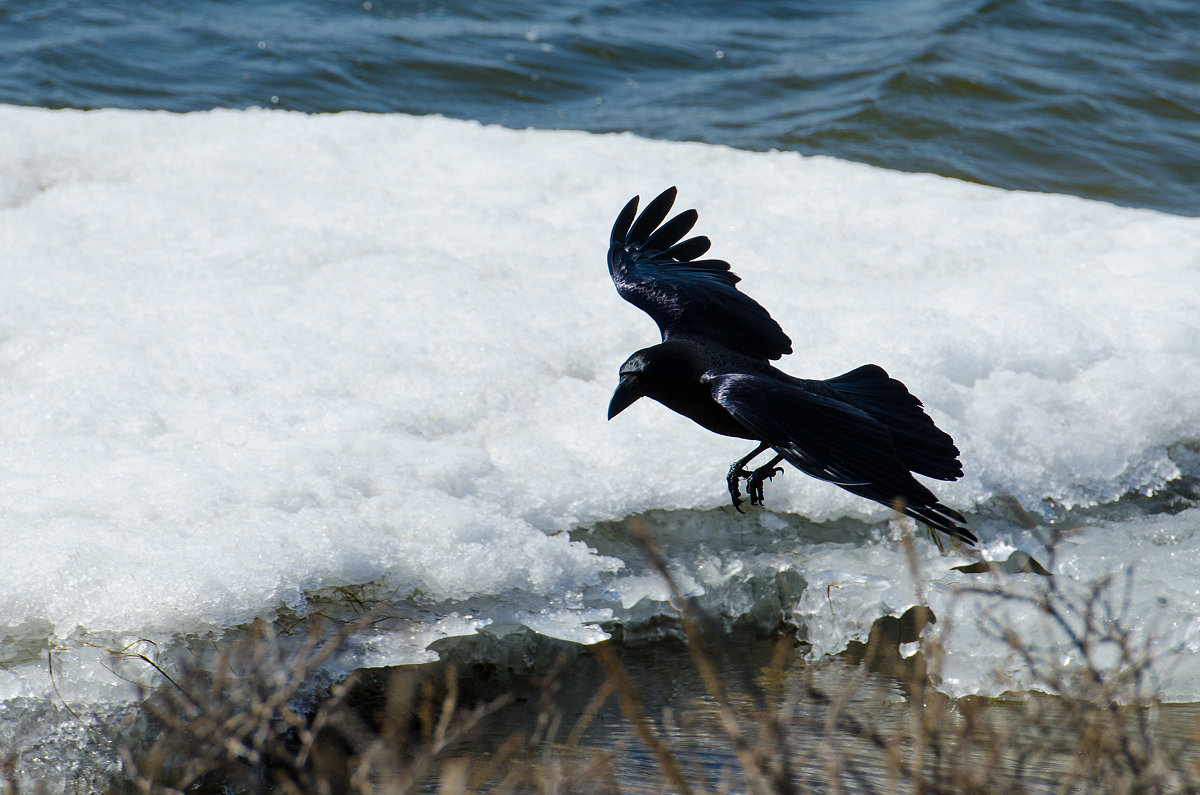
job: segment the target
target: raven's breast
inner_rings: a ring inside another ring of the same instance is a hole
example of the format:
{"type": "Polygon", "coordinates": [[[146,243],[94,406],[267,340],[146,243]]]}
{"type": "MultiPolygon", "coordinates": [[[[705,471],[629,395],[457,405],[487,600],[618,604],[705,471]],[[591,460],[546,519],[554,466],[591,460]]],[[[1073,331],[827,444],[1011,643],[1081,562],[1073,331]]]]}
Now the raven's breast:
{"type": "Polygon", "coordinates": [[[690,419],[714,433],[738,438],[755,439],[757,438],[713,399],[710,389],[706,385],[697,384],[695,388],[675,390],[660,394],[653,394],[649,396],[676,412],[690,419]]]}

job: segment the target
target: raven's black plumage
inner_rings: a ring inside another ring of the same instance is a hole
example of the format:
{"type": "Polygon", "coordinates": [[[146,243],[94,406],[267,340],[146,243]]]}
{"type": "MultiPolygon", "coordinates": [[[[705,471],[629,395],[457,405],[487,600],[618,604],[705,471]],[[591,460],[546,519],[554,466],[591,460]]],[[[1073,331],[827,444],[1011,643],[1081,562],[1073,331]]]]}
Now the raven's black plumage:
{"type": "Polygon", "coordinates": [[[791,341],[769,314],[756,302],[736,289],[739,277],[731,272],[729,264],[719,259],[697,260],[710,246],[708,238],[700,236],[681,241],[698,219],[697,211],[688,209],[662,225],[676,197],[673,187],[650,202],[634,222],[639,199],[633,198],[620,213],[611,233],[608,260],[609,271],[619,295],[648,313],[657,322],[664,340],[689,336],[705,339],[746,356],[767,360],[792,352],[791,341]]]}
{"type": "Polygon", "coordinates": [[[973,543],[978,539],[962,525],[963,515],[942,504],[912,473],[950,481],[963,475],[958,450],[949,435],[938,429],[915,396],[877,365],[869,364],[828,380],[797,379],[769,364],[791,350],[791,341],[763,307],[737,289],[738,278],[723,260],[697,259],[709,249],[707,237],[684,238],[698,220],[696,210],[687,210],[666,221],[677,192],[673,187],[657,197],[638,215],[639,197],[634,197],[619,214],[609,239],[608,268],[619,295],[648,313],[659,326],[663,343],[634,353],[621,367],[620,382],[609,406],[610,419],[640,397],[648,396],[717,433],[759,441],[763,444],[732,467],[727,481],[734,504],[740,511],[739,481],[746,478],[752,503],[761,502],[763,481],[780,471],[773,466],[782,459],[808,474],[899,510],[949,535],[973,543]],[[751,472],[744,465],[769,447],[778,454],[770,463],[751,472]]]}

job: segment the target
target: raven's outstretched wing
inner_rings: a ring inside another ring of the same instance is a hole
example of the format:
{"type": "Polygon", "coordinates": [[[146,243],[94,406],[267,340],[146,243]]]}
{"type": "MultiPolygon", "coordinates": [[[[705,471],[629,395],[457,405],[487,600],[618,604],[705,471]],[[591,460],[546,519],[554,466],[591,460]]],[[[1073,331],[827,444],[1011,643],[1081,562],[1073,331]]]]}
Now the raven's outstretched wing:
{"type": "Polygon", "coordinates": [[[682,240],[698,220],[696,210],[686,210],[664,223],[677,195],[674,186],[653,199],[636,219],[639,197],[635,197],[623,208],[612,229],[608,254],[608,268],[619,295],[649,314],[658,325],[664,341],[672,337],[702,338],[753,358],[771,360],[792,352],[791,341],[763,307],[735,287],[740,278],[730,271],[728,262],[713,259],[699,260],[711,245],[706,237],[700,236],[682,240]]]}
{"type": "Polygon", "coordinates": [[[976,537],[958,523],[965,522],[963,515],[940,503],[931,491],[916,480],[898,455],[890,429],[870,414],[835,397],[824,395],[760,374],[710,371],[703,376],[717,402],[748,429],[804,473],[836,484],[853,493],[891,507],[901,507],[902,512],[952,536],[974,544],[976,537]]]}

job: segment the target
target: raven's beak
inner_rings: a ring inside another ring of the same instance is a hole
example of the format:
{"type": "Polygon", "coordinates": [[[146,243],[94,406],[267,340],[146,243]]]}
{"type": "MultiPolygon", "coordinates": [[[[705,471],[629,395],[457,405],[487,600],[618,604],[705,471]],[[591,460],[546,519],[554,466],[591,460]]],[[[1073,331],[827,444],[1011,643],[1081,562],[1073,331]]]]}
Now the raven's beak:
{"type": "Polygon", "coordinates": [[[622,377],[612,397],[608,410],[608,419],[610,420],[638,399],[643,395],[635,379],[630,377],[622,377]]]}

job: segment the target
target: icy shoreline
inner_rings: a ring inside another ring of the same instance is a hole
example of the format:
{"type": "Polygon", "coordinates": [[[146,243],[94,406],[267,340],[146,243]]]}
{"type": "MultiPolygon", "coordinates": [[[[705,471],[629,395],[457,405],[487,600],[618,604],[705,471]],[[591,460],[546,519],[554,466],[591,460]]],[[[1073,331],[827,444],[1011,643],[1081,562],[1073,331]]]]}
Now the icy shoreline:
{"type": "MultiPolygon", "coordinates": [[[[433,638],[506,623],[585,643],[662,595],[637,569],[574,532],[651,510],[722,517],[724,469],[745,450],[648,404],[607,423],[603,415],[620,360],[656,338],[650,321],[616,297],[602,265],[607,231],[624,200],[678,184],[681,205],[700,209],[699,227],[795,340],[797,352],[781,364],[792,373],[823,378],[872,360],[906,383],[962,448],[967,478],[937,487],[944,501],[970,512],[1008,494],[1030,509],[1108,503],[1130,492],[1152,492],[1196,466],[1200,397],[1200,221],[1052,195],[1021,194],[832,160],[572,132],[515,131],[432,117],[225,111],[184,115],[120,111],[76,112],[0,107],[0,270],[7,290],[0,324],[1,524],[6,550],[0,574],[0,632],[14,655],[0,672],[0,700],[50,695],[42,658],[51,648],[62,666],[58,686],[71,704],[124,701],[133,690],[102,667],[103,649],[215,633],[285,610],[305,613],[311,593],[374,582],[424,623],[374,640],[372,665],[416,661],[433,638]]],[[[886,511],[791,472],[771,483],[770,513],[716,527],[714,537],[744,537],[756,543],[681,544],[674,562],[698,589],[730,595],[730,609],[754,609],[738,588],[774,565],[841,597],[838,619],[822,625],[812,586],[793,608],[819,650],[836,650],[880,615],[912,604],[899,550],[882,529],[886,511]],[[799,525],[874,522],[847,543],[792,534],[799,525]],[[787,548],[763,550],[772,532],[787,548]]],[[[1190,651],[1171,685],[1182,698],[1200,698],[1200,665],[1190,654],[1200,597],[1190,589],[1197,519],[1191,512],[1082,529],[1068,577],[1083,583],[1134,560],[1146,561],[1155,583],[1136,605],[1190,651]]],[[[961,642],[960,692],[984,689],[996,649],[969,635],[961,642]]],[[[979,530],[989,556],[1034,544],[1015,525],[987,517],[979,530]]]]}

